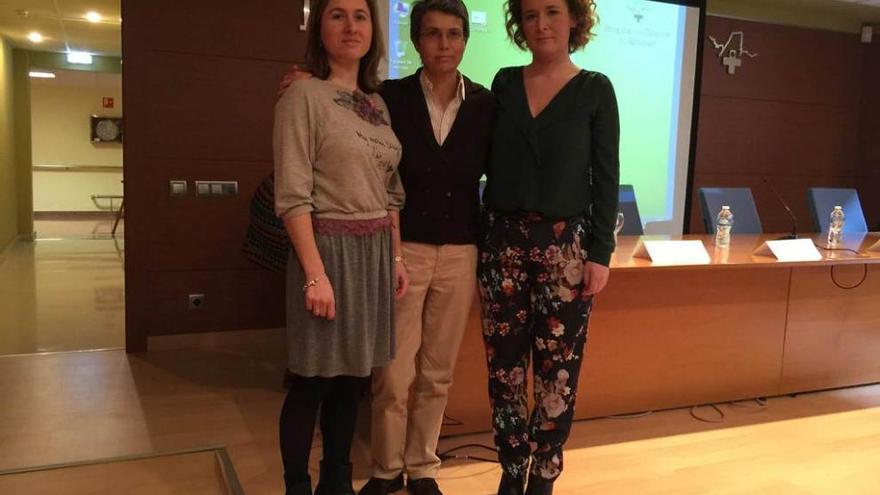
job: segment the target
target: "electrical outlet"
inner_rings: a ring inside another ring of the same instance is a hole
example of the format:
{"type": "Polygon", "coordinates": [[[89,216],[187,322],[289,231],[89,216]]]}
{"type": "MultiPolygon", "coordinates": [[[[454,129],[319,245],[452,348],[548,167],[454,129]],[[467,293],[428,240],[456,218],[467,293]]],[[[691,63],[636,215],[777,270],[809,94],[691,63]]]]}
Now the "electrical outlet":
{"type": "Polygon", "coordinates": [[[189,309],[200,309],[204,307],[205,301],[205,294],[189,294],[189,309]]]}

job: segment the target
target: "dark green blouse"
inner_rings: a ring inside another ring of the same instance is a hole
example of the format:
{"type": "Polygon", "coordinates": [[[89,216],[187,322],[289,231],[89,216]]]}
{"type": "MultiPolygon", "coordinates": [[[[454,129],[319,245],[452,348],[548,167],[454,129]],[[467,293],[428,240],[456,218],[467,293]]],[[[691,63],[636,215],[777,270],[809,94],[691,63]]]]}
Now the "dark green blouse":
{"type": "Polygon", "coordinates": [[[566,84],[543,111],[535,119],[531,116],[525,91],[522,67],[500,69],[493,82],[492,90],[498,101],[497,123],[494,129],[484,202],[491,209],[515,212],[535,212],[551,218],[568,218],[584,214],[592,227],[585,246],[590,260],[608,266],[614,248],[613,233],[618,207],[619,163],[619,120],[617,102],[612,84],[606,76],[596,72],[582,71],[566,84]]]}

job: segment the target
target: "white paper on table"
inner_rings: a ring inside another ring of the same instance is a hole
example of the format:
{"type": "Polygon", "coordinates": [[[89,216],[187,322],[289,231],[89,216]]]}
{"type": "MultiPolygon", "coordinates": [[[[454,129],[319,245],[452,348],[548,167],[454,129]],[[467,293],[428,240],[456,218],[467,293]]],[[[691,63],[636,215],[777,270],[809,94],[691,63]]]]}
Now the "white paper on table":
{"type": "Polygon", "coordinates": [[[668,241],[651,240],[646,240],[641,242],[639,246],[632,257],[648,259],[654,264],[661,265],[684,265],[709,264],[711,259],[702,242],[698,240],[668,241]]]}
{"type": "Polygon", "coordinates": [[[822,255],[816,248],[811,239],[792,239],[788,240],[772,240],[764,242],[754,253],[756,255],[774,257],[779,261],[786,262],[815,261],[819,261],[823,259],[822,255]]]}

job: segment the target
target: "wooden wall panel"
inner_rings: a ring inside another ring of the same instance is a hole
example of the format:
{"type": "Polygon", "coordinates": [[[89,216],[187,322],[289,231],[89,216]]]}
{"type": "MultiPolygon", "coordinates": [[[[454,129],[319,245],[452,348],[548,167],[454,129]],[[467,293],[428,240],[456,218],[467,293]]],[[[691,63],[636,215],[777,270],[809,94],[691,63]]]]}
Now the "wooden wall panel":
{"type": "Polygon", "coordinates": [[[789,275],[787,270],[765,269],[736,270],[615,272],[604,292],[597,299],[590,327],[576,417],[581,418],[626,412],[652,410],[715,402],[733,397],[746,398],[776,394],[781,370],[780,360],[784,339],[786,305],[789,275]]]}
{"type": "Polygon", "coordinates": [[[713,96],[706,95],[701,102],[701,120],[707,123],[701,129],[697,159],[699,164],[698,173],[717,173],[756,176],[769,173],[777,175],[800,176],[808,175],[817,176],[855,175],[858,158],[859,131],[857,113],[853,108],[824,106],[713,96]]]}
{"type": "Polygon", "coordinates": [[[248,211],[251,197],[262,179],[271,172],[272,162],[237,162],[206,160],[159,159],[145,159],[145,167],[155,171],[143,185],[144,193],[153,199],[149,216],[150,228],[143,235],[143,242],[150,247],[139,266],[151,271],[219,270],[239,270],[254,268],[241,254],[241,248],[249,222],[248,211]],[[200,198],[191,193],[184,197],[169,197],[168,192],[168,180],[187,180],[192,188],[196,180],[220,180],[231,178],[239,181],[239,196],[216,198],[200,198]]]}
{"type": "Polygon", "coordinates": [[[150,0],[146,8],[138,9],[138,21],[149,27],[143,34],[143,43],[148,50],[230,57],[242,59],[283,61],[302,60],[306,34],[298,29],[302,21],[302,0],[262,0],[258,2],[223,0],[150,0]]]}
{"type": "Polygon", "coordinates": [[[785,347],[781,393],[834,388],[880,381],[880,362],[877,358],[877,350],[880,345],[880,313],[877,309],[877,298],[880,293],[880,269],[874,265],[836,267],[833,279],[830,267],[797,268],[793,270],[785,347]],[[862,285],[858,285],[864,274],[864,268],[869,271],[862,285]],[[848,290],[837,287],[835,282],[846,287],[856,287],[848,290]]]}
{"type": "Polygon", "coordinates": [[[145,63],[150,67],[160,67],[164,69],[151,71],[145,82],[146,113],[147,125],[145,139],[147,158],[191,158],[232,161],[272,160],[271,137],[277,84],[289,67],[289,63],[147,51],[145,63]]]}
{"type": "Polygon", "coordinates": [[[866,68],[863,84],[863,101],[861,117],[861,157],[859,172],[860,194],[869,227],[880,230],[880,39],[875,35],[875,41],[865,49],[864,64],[866,68]]]}
{"type": "Polygon", "coordinates": [[[856,35],[751,22],[710,16],[707,20],[707,35],[723,42],[732,31],[745,32],[745,48],[759,55],[746,60],[733,76],[726,73],[710,40],[705,40],[702,79],[700,115],[691,214],[688,224],[691,232],[704,233],[698,200],[697,187],[752,187],[765,232],[790,231],[790,220],[761,178],[768,177],[799,218],[799,230],[806,232],[812,229],[806,198],[806,187],[859,187],[862,196],[880,194],[876,184],[859,178],[864,168],[864,142],[862,101],[865,90],[862,79],[879,65],[865,56],[866,49],[856,35]]]}
{"type": "Polygon", "coordinates": [[[271,138],[276,85],[291,63],[302,58],[305,37],[298,27],[302,22],[302,1],[268,0],[255,9],[253,4],[236,0],[211,0],[138,2],[123,0],[124,95],[127,101],[125,150],[127,349],[146,350],[147,336],[274,327],[284,325],[282,276],[250,266],[240,252],[249,216],[248,203],[257,184],[272,170],[271,138]],[[197,199],[194,194],[194,180],[238,180],[239,196],[197,199]],[[187,179],[191,194],[181,198],[169,198],[169,179],[187,179]],[[204,293],[209,303],[201,310],[188,310],[189,293],[204,293]]]}
{"type": "Polygon", "coordinates": [[[150,288],[144,299],[145,304],[151,309],[144,314],[142,323],[148,330],[150,336],[265,328],[279,328],[285,326],[284,307],[284,274],[256,270],[174,271],[162,270],[147,273],[145,285],[150,288]],[[188,308],[188,295],[194,293],[204,293],[206,298],[204,307],[195,311],[188,308]]]}
{"type": "Polygon", "coordinates": [[[862,48],[858,35],[709,16],[707,20],[704,57],[702,94],[760,100],[849,107],[856,108],[860,101],[859,83],[862,71],[862,48]],[[708,36],[725,43],[729,33],[742,30],[745,34],[744,49],[758,54],[757,58],[747,58],[734,76],[729,76],[708,36]]]}
{"type": "Polygon", "coordinates": [[[880,177],[880,40],[876,35],[874,42],[867,47],[864,54],[864,61],[865,71],[862,90],[864,96],[861,117],[861,147],[863,163],[862,175],[880,177]]]}

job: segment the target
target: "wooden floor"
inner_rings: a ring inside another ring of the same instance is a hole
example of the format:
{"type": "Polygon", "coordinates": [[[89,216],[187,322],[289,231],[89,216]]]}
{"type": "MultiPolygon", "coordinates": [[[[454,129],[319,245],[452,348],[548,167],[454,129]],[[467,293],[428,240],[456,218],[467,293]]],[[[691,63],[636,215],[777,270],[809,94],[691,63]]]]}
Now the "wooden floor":
{"type": "Polygon", "coordinates": [[[39,239],[34,242],[18,241],[6,253],[0,253],[0,355],[92,349],[123,348],[125,344],[124,242],[120,239],[92,239],[83,237],[71,239],[39,239]]]}
{"type": "Polygon", "coordinates": [[[229,487],[223,475],[223,470],[215,452],[203,451],[194,453],[161,455],[156,457],[108,461],[83,465],[59,466],[44,470],[0,475],[0,493],[7,495],[25,495],[50,494],[85,495],[117,493],[129,495],[177,495],[182,493],[194,495],[230,495],[229,487]]]}
{"type": "MultiPolygon", "coordinates": [[[[247,494],[281,494],[281,468],[276,437],[278,412],[284,396],[280,386],[284,360],[282,348],[267,346],[263,348],[222,348],[129,355],[119,351],[89,352],[0,357],[0,470],[225,444],[247,494]]],[[[557,484],[556,494],[878,494],[880,485],[880,385],[771,399],[763,411],[750,404],[719,406],[726,416],[722,424],[703,423],[692,418],[687,410],[666,411],[635,419],[602,419],[577,423],[568,445],[563,476],[557,484]]],[[[440,485],[447,495],[490,494],[497,485],[499,470],[496,464],[449,461],[441,470],[440,485]]],[[[354,454],[358,487],[369,474],[366,464],[368,433],[361,427],[354,454]]],[[[441,450],[472,442],[491,444],[488,434],[441,440],[441,450]]],[[[701,409],[700,415],[713,418],[714,411],[701,409]]],[[[316,467],[319,452],[312,457],[316,467]]]]}

